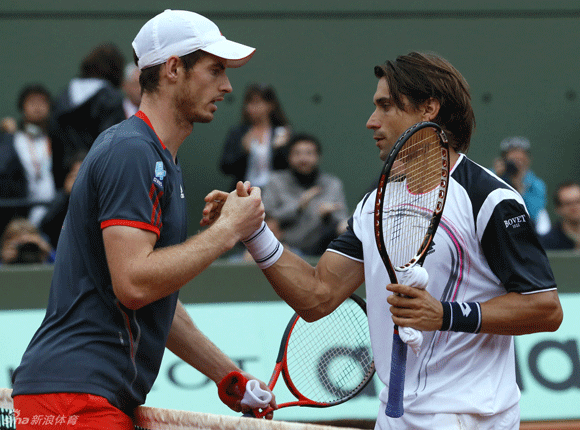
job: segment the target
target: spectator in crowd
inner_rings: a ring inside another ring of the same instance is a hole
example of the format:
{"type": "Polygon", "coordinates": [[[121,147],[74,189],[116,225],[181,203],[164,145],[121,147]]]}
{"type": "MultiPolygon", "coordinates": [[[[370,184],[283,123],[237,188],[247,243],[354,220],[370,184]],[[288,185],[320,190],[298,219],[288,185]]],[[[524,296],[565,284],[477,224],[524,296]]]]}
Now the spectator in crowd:
{"type": "Polygon", "coordinates": [[[297,134],[288,142],[288,169],[273,172],[269,182],[263,189],[263,201],[267,213],[278,220],[284,233],[284,239],[289,245],[298,249],[305,255],[322,255],[330,241],[346,230],[346,223],[349,216],[342,183],[338,178],[327,173],[321,172],[319,167],[320,161],[321,146],[317,138],[308,134],[297,134]]]}
{"type": "Polygon", "coordinates": [[[554,200],[555,210],[560,219],[551,229],[547,234],[539,237],[545,249],[560,250],[580,250],[580,184],[573,181],[567,181],[562,183],[558,186],[554,195],[554,200]]]}
{"type": "Polygon", "coordinates": [[[5,117],[0,120],[0,135],[3,134],[11,134],[15,133],[18,127],[17,121],[12,117],[5,117]]]}
{"type": "Polygon", "coordinates": [[[60,234],[68,208],[71,191],[82,162],[86,154],[83,150],[73,157],[64,181],[63,187],[57,191],[55,197],[47,209],[46,213],[42,219],[39,227],[42,232],[49,240],[52,246],[56,248],[60,234]]]}
{"type": "Polygon", "coordinates": [[[51,143],[47,134],[51,108],[51,95],[45,87],[37,84],[24,87],[20,93],[18,100],[18,108],[21,115],[20,128],[15,132],[13,143],[26,177],[27,198],[31,204],[28,219],[37,227],[46,212],[46,205],[54,199],[55,193],[55,184],[52,172],[52,156],[51,143]]]}
{"type": "Polygon", "coordinates": [[[55,254],[54,250],[51,246],[43,237],[38,229],[29,221],[26,218],[16,217],[9,222],[4,231],[1,238],[1,264],[8,264],[45,263],[53,263],[55,258],[55,254]]]}
{"type": "Polygon", "coordinates": [[[247,87],[244,98],[242,112],[242,123],[229,131],[224,146],[220,166],[221,171],[226,174],[232,176],[233,180],[231,188],[235,188],[236,181],[250,181],[252,186],[263,187],[268,181],[272,170],[287,168],[287,163],[284,148],[290,136],[290,130],[288,121],[272,85],[252,84],[247,87]]]}
{"type": "Polygon", "coordinates": [[[17,130],[12,134],[3,134],[0,167],[0,179],[2,186],[1,198],[13,199],[10,207],[3,205],[3,221],[0,228],[3,228],[12,216],[26,216],[37,227],[46,211],[46,206],[55,196],[55,185],[52,173],[52,161],[51,144],[47,135],[47,131],[51,108],[51,97],[49,91],[43,86],[39,84],[32,84],[24,87],[20,92],[17,102],[17,106],[21,116],[17,130]]]}
{"type": "Polygon", "coordinates": [[[550,228],[550,221],[546,207],[547,200],[546,193],[546,186],[543,180],[536,176],[530,169],[531,163],[530,142],[528,138],[519,136],[505,138],[500,144],[501,156],[494,161],[494,167],[495,173],[518,191],[522,195],[531,219],[538,234],[545,234],[550,228]]]}
{"type": "Polygon", "coordinates": [[[124,94],[123,105],[126,118],[128,118],[133,115],[138,111],[141,100],[141,88],[139,82],[139,78],[140,72],[138,67],[133,64],[129,64],[125,67],[122,85],[122,90],[124,94]]]}
{"type": "Polygon", "coordinates": [[[53,171],[57,188],[62,188],[70,160],[79,150],[88,151],[96,138],[101,132],[125,119],[125,112],[123,108],[123,94],[120,87],[123,78],[124,58],[118,47],[110,42],[96,47],[83,59],[80,65],[80,76],[72,79],[64,91],[56,101],[50,129],[50,135],[53,145],[53,171]]]}

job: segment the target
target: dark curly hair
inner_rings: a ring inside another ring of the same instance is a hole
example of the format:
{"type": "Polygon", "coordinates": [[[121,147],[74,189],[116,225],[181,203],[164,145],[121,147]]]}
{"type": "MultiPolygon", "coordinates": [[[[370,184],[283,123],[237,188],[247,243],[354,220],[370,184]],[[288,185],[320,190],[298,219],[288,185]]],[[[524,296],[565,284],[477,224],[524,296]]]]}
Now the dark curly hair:
{"type": "Polygon", "coordinates": [[[374,71],[377,78],[386,78],[392,100],[399,109],[404,110],[403,95],[416,108],[429,99],[433,98],[439,101],[440,105],[439,113],[433,121],[441,126],[448,136],[450,146],[458,152],[467,153],[472,133],[475,126],[475,118],[471,103],[471,98],[468,84],[460,73],[446,60],[436,55],[412,52],[407,55],[397,57],[395,61],[387,61],[383,64],[375,67],[374,71]]]}

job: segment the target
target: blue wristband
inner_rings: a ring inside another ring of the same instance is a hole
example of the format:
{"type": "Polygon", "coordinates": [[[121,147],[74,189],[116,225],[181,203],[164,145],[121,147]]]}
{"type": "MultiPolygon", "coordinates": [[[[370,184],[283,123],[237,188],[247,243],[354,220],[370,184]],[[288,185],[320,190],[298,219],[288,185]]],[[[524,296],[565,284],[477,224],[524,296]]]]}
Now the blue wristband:
{"type": "Polygon", "coordinates": [[[443,321],[441,331],[449,331],[473,333],[479,333],[481,326],[481,308],[479,302],[442,302],[443,308],[443,321]]]}

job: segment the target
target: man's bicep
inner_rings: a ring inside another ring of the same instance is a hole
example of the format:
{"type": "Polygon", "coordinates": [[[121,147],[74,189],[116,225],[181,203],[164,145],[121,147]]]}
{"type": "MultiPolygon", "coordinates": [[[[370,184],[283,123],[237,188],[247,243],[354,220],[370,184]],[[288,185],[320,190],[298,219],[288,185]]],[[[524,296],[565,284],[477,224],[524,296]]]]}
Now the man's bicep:
{"type": "Polygon", "coordinates": [[[332,250],[327,250],[320,259],[316,267],[319,278],[333,293],[336,298],[336,307],[359,288],[364,281],[364,265],[363,263],[332,250]]]}
{"type": "Polygon", "coordinates": [[[338,299],[339,301],[336,306],[352,294],[364,281],[364,256],[362,243],[354,232],[354,216],[347,221],[347,228],[345,232],[331,242],[328,248],[319,261],[317,268],[318,275],[338,299]]]}
{"type": "Polygon", "coordinates": [[[298,278],[301,294],[297,300],[293,295],[288,296],[280,295],[303,318],[309,322],[315,321],[331,313],[359,287],[364,282],[364,267],[362,263],[351,259],[343,255],[327,251],[321,257],[311,277],[306,274],[306,278],[298,278]]]}
{"type": "Polygon", "coordinates": [[[121,225],[112,225],[102,230],[103,239],[106,257],[114,292],[117,297],[123,304],[127,306],[126,302],[134,296],[135,292],[134,288],[137,283],[137,269],[152,251],[157,240],[157,235],[149,230],[121,225]]]}

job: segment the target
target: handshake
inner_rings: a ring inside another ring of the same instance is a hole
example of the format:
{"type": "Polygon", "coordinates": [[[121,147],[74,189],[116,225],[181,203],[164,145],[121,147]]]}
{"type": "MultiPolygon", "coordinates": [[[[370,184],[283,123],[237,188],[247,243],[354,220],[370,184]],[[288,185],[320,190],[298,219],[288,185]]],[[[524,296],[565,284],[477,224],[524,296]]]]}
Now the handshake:
{"type": "Polygon", "coordinates": [[[241,239],[245,238],[258,229],[265,217],[265,212],[261,197],[261,190],[257,187],[252,187],[249,181],[243,183],[239,180],[235,190],[229,193],[218,190],[213,190],[204,198],[205,204],[202,214],[202,218],[199,225],[203,227],[208,227],[221,220],[230,224],[241,239]]]}
{"type": "Polygon", "coordinates": [[[218,190],[211,191],[204,199],[205,203],[200,223],[201,227],[212,227],[217,226],[226,237],[230,239],[228,245],[230,250],[238,241],[242,241],[257,264],[259,268],[264,269],[269,267],[279,259],[283,252],[284,247],[265,223],[265,212],[261,197],[261,190],[257,187],[252,187],[249,181],[243,183],[239,180],[235,190],[229,193],[218,190]]]}

